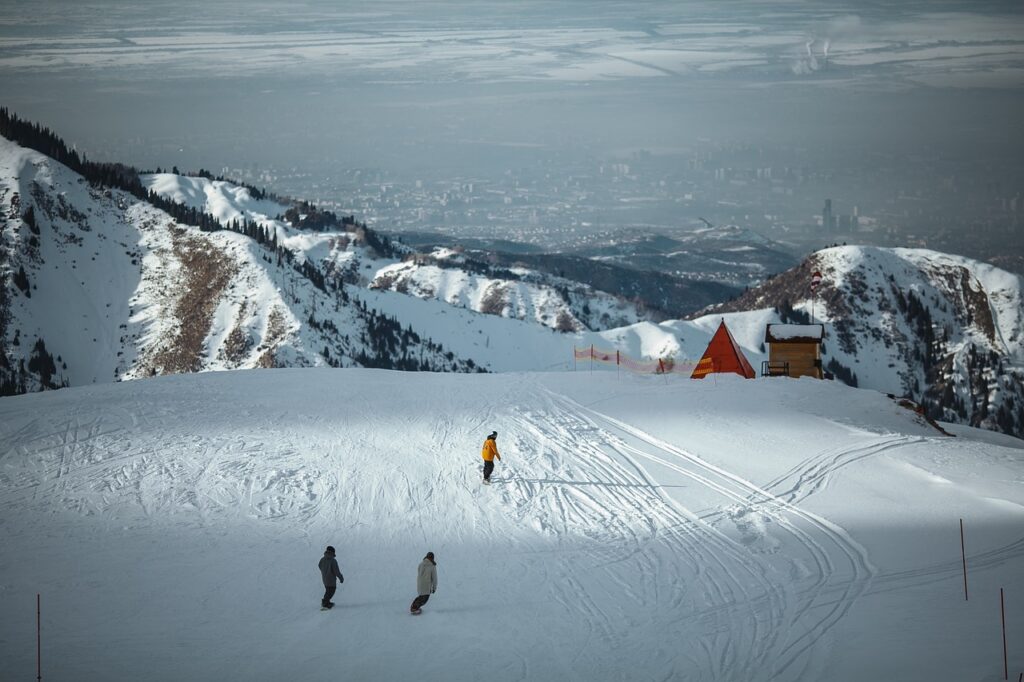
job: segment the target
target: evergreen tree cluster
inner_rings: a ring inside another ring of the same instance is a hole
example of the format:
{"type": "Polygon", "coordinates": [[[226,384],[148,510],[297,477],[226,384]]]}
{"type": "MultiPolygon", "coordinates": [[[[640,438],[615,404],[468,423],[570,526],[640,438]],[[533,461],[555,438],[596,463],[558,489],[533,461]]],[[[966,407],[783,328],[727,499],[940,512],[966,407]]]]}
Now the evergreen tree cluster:
{"type": "Polygon", "coordinates": [[[394,258],[399,256],[399,251],[388,237],[369,228],[364,223],[357,226],[362,232],[366,245],[372,248],[383,258],[394,258]]]}
{"type": "Polygon", "coordinates": [[[32,349],[27,365],[24,359],[20,360],[16,368],[12,366],[5,353],[0,353],[0,396],[20,395],[26,393],[36,385],[40,391],[51,390],[68,386],[67,381],[58,377],[57,363],[59,362],[64,366],[60,358],[54,359],[51,353],[47,351],[43,338],[38,338],[32,349]]]}
{"type": "Polygon", "coordinates": [[[202,211],[179,204],[149,191],[143,186],[137,169],[120,163],[100,163],[90,161],[68,146],[61,138],[48,128],[21,119],[6,108],[0,108],[0,135],[24,147],[30,148],[58,161],[81,175],[93,186],[120,189],[165,211],[180,223],[196,226],[206,231],[225,229],[214,217],[202,211]]]}
{"type": "Polygon", "coordinates": [[[33,149],[59,162],[80,173],[86,169],[84,159],[78,155],[77,151],[68,148],[64,141],[48,128],[22,120],[5,107],[0,107],[0,135],[25,147],[33,149]]]}
{"type": "Polygon", "coordinates": [[[245,219],[240,222],[236,219],[231,221],[226,228],[229,230],[244,235],[254,240],[261,246],[268,247],[271,251],[276,251],[278,246],[277,233],[275,228],[262,226],[256,222],[245,219]]]}
{"type": "Polygon", "coordinates": [[[838,379],[847,385],[853,387],[858,387],[858,380],[856,375],[851,369],[841,364],[835,357],[831,357],[824,368],[838,379]]]}
{"type": "Polygon", "coordinates": [[[918,337],[923,342],[919,345],[915,345],[913,352],[913,359],[922,363],[926,376],[930,375],[937,364],[939,350],[937,346],[930,309],[915,294],[913,290],[907,290],[906,295],[899,288],[895,288],[897,305],[918,337]]]}
{"type": "MultiPolygon", "coordinates": [[[[496,279],[502,279],[512,281],[520,281],[526,278],[508,268],[485,262],[481,260],[468,257],[459,262],[446,259],[434,260],[433,263],[438,267],[446,269],[460,269],[471,273],[496,279]]],[[[566,294],[563,300],[569,300],[566,294]]]]}
{"type": "Polygon", "coordinates": [[[39,338],[36,342],[31,353],[28,364],[28,370],[33,373],[39,375],[40,385],[46,389],[51,389],[59,387],[52,381],[57,372],[56,365],[52,355],[46,349],[43,339],[39,338]]]}
{"type": "Polygon", "coordinates": [[[31,289],[27,274],[23,266],[19,266],[18,270],[14,275],[12,279],[13,283],[18,287],[27,298],[31,298],[31,289]]]}
{"type": "Polygon", "coordinates": [[[457,371],[484,372],[471,359],[461,364],[452,352],[444,350],[442,345],[421,337],[409,326],[403,328],[396,318],[387,316],[374,309],[369,309],[364,301],[356,300],[355,308],[366,323],[366,329],[359,338],[366,350],[359,350],[353,359],[362,367],[412,371],[457,371]],[[440,364],[434,361],[435,356],[440,358],[440,364]]]}
{"type": "Polygon", "coordinates": [[[318,267],[307,259],[294,266],[295,270],[299,273],[318,289],[326,293],[327,289],[325,277],[318,267]]]}
{"type": "Polygon", "coordinates": [[[40,232],[35,215],[34,206],[30,204],[22,219],[29,228],[30,232],[34,235],[39,236],[40,232]]]}
{"type": "Polygon", "coordinates": [[[288,221],[294,228],[314,231],[347,230],[357,226],[354,216],[345,216],[339,217],[331,211],[322,209],[307,201],[301,200],[296,202],[279,218],[288,221]]]}
{"type": "Polygon", "coordinates": [[[931,418],[947,420],[957,419],[976,427],[991,428],[1020,437],[1024,437],[1024,381],[1019,370],[1007,367],[1003,358],[994,351],[980,349],[974,344],[970,344],[964,353],[958,356],[962,366],[960,373],[955,373],[953,362],[948,358],[935,372],[936,376],[926,390],[922,402],[931,418]],[[966,389],[962,394],[955,390],[960,376],[967,381],[958,383],[966,389]]]}
{"type": "Polygon", "coordinates": [[[196,208],[179,203],[153,192],[148,192],[143,199],[152,205],[168,214],[176,221],[181,224],[197,227],[202,231],[211,232],[225,229],[223,225],[213,216],[196,208]]]}
{"type": "Polygon", "coordinates": [[[10,297],[7,284],[7,277],[4,266],[6,262],[6,250],[0,247],[0,396],[11,395],[15,394],[16,384],[14,380],[13,369],[11,362],[7,355],[4,340],[5,342],[9,321],[9,309],[10,297]]]}
{"type": "Polygon", "coordinates": [[[793,324],[806,325],[811,324],[811,318],[809,313],[805,311],[796,309],[793,307],[788,299],[784,299],[780,305],[775,308],[775,311],[779,316],[780,321],[785,324],[793,324]]]}
{"type": "Polygon", "coordinates": [[[1024,435],[1024,401],[1015,401],[1013,397],[1009,396],[1003,404],[1001,404],[996,413],[995,421],[1001,432],[1020,436],[1024,435]],[[1016,420],[1014,417],[1015,410],[1017,415],[1016,420]],[[1020,402],[1019,408],[1016,403],[1020,402]]]}

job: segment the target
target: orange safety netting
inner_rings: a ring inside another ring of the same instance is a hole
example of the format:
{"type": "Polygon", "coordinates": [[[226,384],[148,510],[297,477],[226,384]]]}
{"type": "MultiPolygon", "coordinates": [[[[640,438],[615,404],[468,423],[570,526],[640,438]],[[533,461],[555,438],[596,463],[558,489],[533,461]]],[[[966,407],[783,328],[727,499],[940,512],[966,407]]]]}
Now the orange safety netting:
{"type": "Polygon", "coordinates": [[[608,351],[591,346],[583,348],[573,347],[575,361],[584,360],[603,365],[611,365],[623,368],[637,373],[658,374],[665,374],[672,373],[688,375],[700,364],[688,361],[680,362],[671,357],[656,359],[636,359],[628,356],[616,350],[608,351]]]}

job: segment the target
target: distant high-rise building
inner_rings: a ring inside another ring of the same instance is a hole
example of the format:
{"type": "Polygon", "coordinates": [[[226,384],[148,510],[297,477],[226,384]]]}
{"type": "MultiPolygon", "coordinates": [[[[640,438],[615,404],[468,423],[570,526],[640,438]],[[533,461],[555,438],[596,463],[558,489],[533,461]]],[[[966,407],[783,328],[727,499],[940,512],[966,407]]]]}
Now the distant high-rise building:
{"type": "Polygon", "coordinates": [[[835,222],[832,211],[832,199],[826,199],[822,215],[822,229],[825,231],[833,231],[835,227],[835,222]]]}

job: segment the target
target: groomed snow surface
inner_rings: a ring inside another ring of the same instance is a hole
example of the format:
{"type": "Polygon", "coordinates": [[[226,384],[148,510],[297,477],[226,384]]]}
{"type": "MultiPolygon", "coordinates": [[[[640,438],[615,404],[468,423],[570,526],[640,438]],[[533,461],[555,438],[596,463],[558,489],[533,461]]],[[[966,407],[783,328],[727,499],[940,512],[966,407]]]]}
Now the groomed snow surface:
{"type": "Polygon", "coordinates": [[[182,375],[0,399],[0,666],[4,680],[35,676],[35,594],[42,594],[43,680],[995,680],[1003,678],[998,589],[1006,587],[1011,679],[1024,667],[1024,451],[1018,441],[958,427],[958,438],[945,437],[879,393],[814,380],[616,376],[611,372],[483,375],[412,374],[370,370],[289,369],[182,375]],[[420,617],[409,617],[417,564],[429,549],[438,557],[439,587],[420,617]],[[322,589],[316,564],[327,544],[335,545],[344,577],[331,612],[318,610],[322,589]],[[480,445],[493,428],[503,457],[490,488],[480,485],[480,445]],[[963,600],[959,518],[966,526],[970,601],[963,600]]]}

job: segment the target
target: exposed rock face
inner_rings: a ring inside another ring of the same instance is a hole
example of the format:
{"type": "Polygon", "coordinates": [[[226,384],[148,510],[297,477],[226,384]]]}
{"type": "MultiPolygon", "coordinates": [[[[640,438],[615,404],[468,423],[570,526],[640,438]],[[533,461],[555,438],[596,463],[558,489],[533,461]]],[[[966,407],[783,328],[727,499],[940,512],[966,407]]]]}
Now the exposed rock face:
{"type": "Polygon", "coordinates": [[[701,314],[777,308],[781,315],[806,320],[812,311],[810,280],[816,270],[824,276],[813,300],[815,320],[827,323],[826,360],[841,378],[854,377],[860,386],[887,391],[922,403],[932,418],[972,424],[1024,437],[1024,310],[1021,277],[977,261],[926,250],[838,247],[814,253],[798,266],[776,276],[732,301],[707,309],[701,314]]]}

